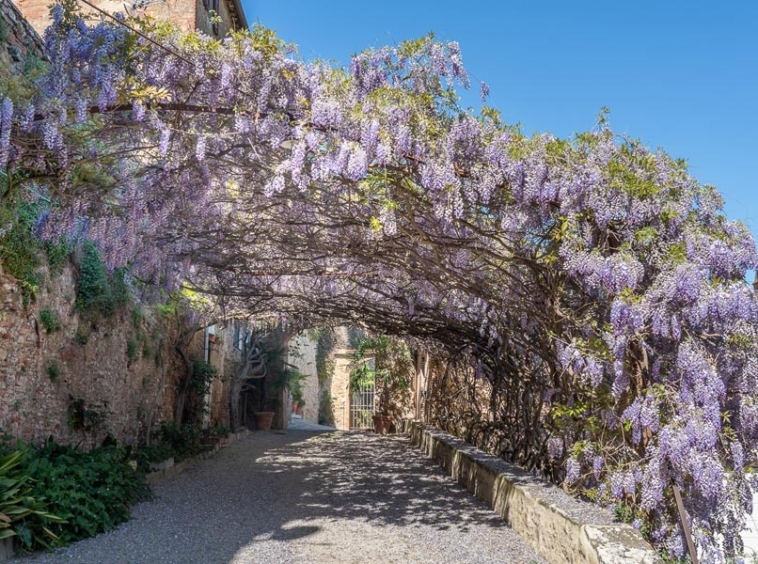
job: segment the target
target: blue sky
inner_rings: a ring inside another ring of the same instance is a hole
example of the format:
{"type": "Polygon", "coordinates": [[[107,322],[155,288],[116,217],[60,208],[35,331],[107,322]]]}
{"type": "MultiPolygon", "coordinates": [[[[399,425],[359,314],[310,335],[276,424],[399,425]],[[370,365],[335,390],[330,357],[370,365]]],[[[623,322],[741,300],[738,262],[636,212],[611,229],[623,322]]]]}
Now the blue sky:
{"type": "MultiPolygon", "coordinates": [[[[617,1],[515,0],[481,1],[419,0],[368,2],[357,0],[242,0],[248,20],[274,29],[283,40],[296,43],[303,59],[324,58],[347,63],[350,55],[366,48],[395,43],[434,31],[439,39],[459,41],[467,70],[476,78],[491,86],[490,104],[500,110],[508,123],[520,123],[526,133],[550,131],[561,138],[592,127],[601,107],[611,108],[610,121],[615,132],[639,139],[653,148],[661,147],[674,157],[688,159],[691,173],[701,182],[716,185],[725,197],[727,216],[744,220],[758,239],[758,1],[657,0],[617,1]]],[[[469,99],[473,105],[478,99],[476,91],[469,99]]]]}

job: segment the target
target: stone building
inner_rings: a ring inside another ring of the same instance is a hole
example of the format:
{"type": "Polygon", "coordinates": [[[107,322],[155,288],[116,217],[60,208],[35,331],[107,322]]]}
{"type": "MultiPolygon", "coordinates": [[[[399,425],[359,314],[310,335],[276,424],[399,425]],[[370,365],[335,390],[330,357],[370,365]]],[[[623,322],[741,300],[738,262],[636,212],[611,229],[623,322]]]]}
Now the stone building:
{"type": "MultiPolygon", "coordinates": [[[[92,4],[109,13],[126,13],[130,15],[141,15],[145,13],[157,19],[170,21],[187,31],[195,29],[219,38],[223,37],[231,30],[247,29],[248,25],[241,5],[240,0],[134,0],[126,3],[115,0],[89,0],[92,4]]],[[[19,11],[41,36],[50,22],[50,0],[15,0],[19,11]]],[[[82,11],[98,19],[102,16],[83,2],[79,2],[82,11]]]]}

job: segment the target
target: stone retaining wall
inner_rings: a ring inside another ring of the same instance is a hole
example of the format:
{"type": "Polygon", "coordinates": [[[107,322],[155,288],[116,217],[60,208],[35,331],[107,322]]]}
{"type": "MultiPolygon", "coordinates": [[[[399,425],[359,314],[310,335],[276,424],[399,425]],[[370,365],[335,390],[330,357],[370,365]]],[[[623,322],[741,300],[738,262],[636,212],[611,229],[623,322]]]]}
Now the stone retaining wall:
{"type": "Polygon", "coordinates": [[[596,506],[580,502],[556,487],[538,479],[530,474],[445,433],[426,427],[419,423],[412,423],[410,430],[411,443],[420,448],[476,496],[486,502],[545,559],[553,564],[662,564],[662,560],[638,532],[630,526],[613,522],[613,517],[610,512],[596,506]]]}

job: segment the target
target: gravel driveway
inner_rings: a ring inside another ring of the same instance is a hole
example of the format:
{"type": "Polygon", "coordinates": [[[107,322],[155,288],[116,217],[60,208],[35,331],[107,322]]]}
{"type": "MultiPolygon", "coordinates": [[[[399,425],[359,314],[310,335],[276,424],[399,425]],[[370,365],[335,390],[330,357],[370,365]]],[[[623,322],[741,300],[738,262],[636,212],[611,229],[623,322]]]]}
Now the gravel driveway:
{"type": "Polygon", "coordinates": [[[155,486],[156,500],[137,505],[131,521],[110,532],[53,553],[15,559],[17,564],[117,564],[380,563],[384,564],[439,563],[486,563],[545,564],[525,543],[482,503],[472,497],[411,446],[405,438],[339,432],[318,434],[291,430],[286,433],[252,433],[216,455],[155,486]]]}

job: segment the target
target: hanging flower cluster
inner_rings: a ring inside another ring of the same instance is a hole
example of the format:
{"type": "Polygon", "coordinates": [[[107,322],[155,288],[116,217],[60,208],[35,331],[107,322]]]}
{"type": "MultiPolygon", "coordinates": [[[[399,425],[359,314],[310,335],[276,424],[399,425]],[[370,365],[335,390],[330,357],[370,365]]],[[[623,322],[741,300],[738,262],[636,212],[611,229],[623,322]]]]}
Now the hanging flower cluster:
{"type": "Polygon", "coordinates": [[[386,331],[408,333],[473,355],[477,375],[505,397],[518,391],[519,407],[528,417],[493,416],[512,436],[511,458],[550,472],[601,501],[630,507],[654,542],[680,557],[684,550],[675,516],[671,486],[682,488],[696,540],[710,563],[739,548],[738,533],[752,501],[745,468],[754,458],[758,435],[757,370],[758,301],[744,277],[758,262],[753,238],[743,224],[725,219],[719,193],[689,177],[684,164],[633,141],[617,139],[603,119],[595,130],[565,141],[546,134],[528,138],[486,107],[479,116],[458,108],[455,88],[470,86],[458,45],[427,38],[358,54],[347,69],[292,58],[286,47],[264,28],[218,41],[144,26],[163,45],[163,49],[114,25],[89,26],[58,8],[45,40],[51,63],[35,100],[2,100],[0,107],[0,163],[56,177],[44,186],[57,203],[38,223],[42,237],[88,237],[98,245],[111,266],[129,265],[136,276],[174,289],[182,282],[254,310],[279,315],[366,322],[386,331]],[[536,421],[537,440],[517,440],[536,421]]]}

